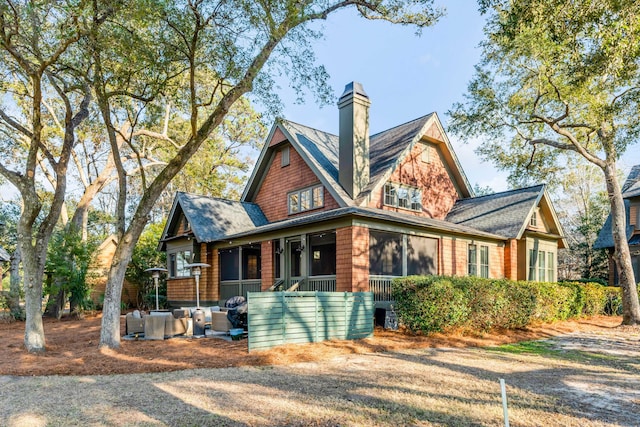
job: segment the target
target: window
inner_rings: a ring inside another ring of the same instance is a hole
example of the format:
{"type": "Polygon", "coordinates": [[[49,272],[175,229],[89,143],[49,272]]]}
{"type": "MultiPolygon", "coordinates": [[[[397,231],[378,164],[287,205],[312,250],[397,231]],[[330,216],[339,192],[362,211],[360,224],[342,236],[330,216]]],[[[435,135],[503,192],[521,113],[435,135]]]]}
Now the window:
{"type": "Polygon", "coordinates": [[[290,150],[289,146],[285,147],[281,150],[281,167],[289,166],[290,162],[290,150]]]}
{"type": "Polygon", "coordinates": [[[547,267],[547,277],[548,281],[553,282],[555,281],[555,272],[554,253],[552,252],[547,252],[547,260],[548,258],[547,267]]]}
{"type": "Polygon", "coordinates": [[[289,214],[293,214],[322,207],[324,203],[323,193],[324,189],[322,185],[317,185],[319,186],[310,187],[290,193],[288,195],[288,204],[289,214]]]}
{"type": "Polygon", "coordinates": [[[437,274],[437,259],[438,243],[437,239],[417,236],[407,236],[407,275],[428,275],[437,274]]]}
{"type": "Polygon", "coordinates": [[[478,255],[478,245],[474,244],[469,244],[468,249],[468,276],[479,276],[485,278],[489,278],[489,247],[484,245],[479,245],[479,258],[478,255]]]}
{"type": "Polygon", "coordinates": [[[538,281],[545,281],[546,275],[546,253],[543,251],[539,251],[538,256],[538,281]]]}
{"type": "Polygon", "coordinates": [[[421,153],[421,161],[425,163],[430,163],[431,161],[431,148],[427,145],[425,144],[421,153]]]}
{"type": "Polygon", "coordinates": [[[190,268],[184,266],[190,263],[192,258],[192,254],[190,250],[184,250],[168,254],[168,263],[169,277],[190,277],[190,268]]]}
{"type": "Polygon", "coordinates": [[[378,275],[403,276],[402,259],[402,234],[383,232],[370,230],[370,246],[369,250],[370,264],[370,275],[378,275]]]}
{"type": "Polygon", "coordinates": [[[533,249],[529,249],[529,269],[528,280],[533,281],[537,280],[536,279],[536,273],[537,257],[538,253],[537,251],[533,249]]]}
{"type": "Polygon", "coordinates": [[[239,280],[239,247],[224,249],[220,249],[219,252],[220,278],[221,281],[230,280],[239,280]]]}
{"type": "Polygon", "coordinates": [[[530,219],[530,226],[535,227],[537,227],[537,211],[534,211],[530,219]]]}
{"type": "Polygon", "coordinates": [[[529,269],[528,280],[533,281],[548,282],[552,282],[556,280],[555,252],[549,251],[544,251],[533,249],[529,249],[529,269]]]}
{"type": "Polygon", "coordinates": [[[331,231],[309,236],[309,245],[311,249],[308,253],[309,254],[310,276],[328,275],[332,275],[336,274],[336,235],[331,231]]]}
{"type": "Polygon", "coordinates": [[[477,246],[474,244],[470,244],[468,247],[468,275],[471,276],[477,276],[477,246]]]}
{"type": "Polygon", "coordinates": [[[395,188],[392,184],[386,183],[384,189],[385,193],[384,194],[384,204],[386,205],[395,206],[397,205],[396,192],[395,188]]]}
{"type": "Polygon", "coordinates": [[[480,277],[487,278],[489,277],[489,247],[487,246],[481,246],[480,249],[480,277]]]}
{"type": "Polygon", "coordinates": [[[242,247],[242,279],[248,280],[261,278],[261,273],[260,269],[261,265],[261,252],[260,247],[242,247]]]}
{"type": "Polygon", "coordinates": [[[422,209],[421,203],[422,195],[420,188],[406,186],[394,183],[387,183],[384,187],[384,205],[419,211],[422,209]]]}

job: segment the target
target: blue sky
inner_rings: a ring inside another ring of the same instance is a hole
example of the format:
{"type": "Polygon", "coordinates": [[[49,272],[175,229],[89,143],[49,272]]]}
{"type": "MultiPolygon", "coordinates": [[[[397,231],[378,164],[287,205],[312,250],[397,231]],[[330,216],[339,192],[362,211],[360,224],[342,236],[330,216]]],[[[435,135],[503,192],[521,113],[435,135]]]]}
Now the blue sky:
{"type": "MultiPolygon", "coordinates": [[[[359,17],[354,10],[345,10],[333,15],[323,24],[325,38],[314,43],[318,63],[324,64],[331,77],[330,82],[337,97],[342,93],[345,84],[351,81],[361,81],[372,102],[370,110],[370,129],[372,134],[435,111],[447,128],[448,118],[445,113],[456,102],[461,101],[480,57],[479,44],[483,37],[484,18],[479,14],[476,0],[458,0],[451,2],[436,2],[446,5],[447,14],[435,26],[424,29],[420,37],[416,36],[414,29],[377,21],[369,21],[359,17]]],[[[286,86],[286,81],[282,86],[281,96],[285,104],[283,115],[286,119],[337,134],[338,124],[338,111],[335,104],[320,108],[309,95],[304,105],[294,105],[295,96],[286,86]]],[[[482,163],[473,152],[478,141],[466,143],[450,134],[448,135],[471,184],[490,187],[496,191],[507,190],[506,174],[498,171],[489,163],[482,163]]],[[[640,147],[635,144],[618,164],[625,175],[633,164],[640,164],[640,147]]]]}

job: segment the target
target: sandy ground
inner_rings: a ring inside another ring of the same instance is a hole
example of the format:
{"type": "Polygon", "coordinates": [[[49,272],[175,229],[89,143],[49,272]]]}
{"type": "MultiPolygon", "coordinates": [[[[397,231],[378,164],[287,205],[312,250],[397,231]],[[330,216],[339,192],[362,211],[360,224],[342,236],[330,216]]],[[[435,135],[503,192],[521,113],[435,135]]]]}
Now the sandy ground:
{"type": "MultiPolygon", "coordinates": [[[[246,355],[245,342],[229,343],[215,340],[183,340],[182,366],[189,366],[192,355],[213,354],[210,349],[219,345],[241,360],[209,361],[207,369],[188,369],[180,371],[122,375],[89,375],[85,372],[61,376],[0,376],[0,426],[30,426],[360,426],[503,425],[499,378],[506,379],[511,426],[635,426],[640,424],[640,332],[637,328],[616,328],[619,319],[596,318],[588,321],[557,324],[521,332],[526,335],[557,335],[541,343],[543,351],[521,352],[519,345],[508,351],[473,346],[500,341],[499,335],[472,339],[464,337],[410,338],[380,332],[367,342],[314,344],[264,352],[259,356],[246,355]],[[243,366],[211,369],[226,363],[243,366]],[[385,344],[394,348],[383,351],[385,344]]],[[[123,343],[123,350],[105,357],[118,361],[79,361],[80,355],[62,344],[54,344],[53,333],[50,338],[51,354],[37,359],[55,370],[65,351],[69,351],[67,361],[78,371],[99,367],[133,364],[152,372],[174,362],[178,351],[169,351],[170,356],[150,352],[140,353],[142,347],[173,346],[173,342],[158,343],[140,342],[123,343]]],[[[14,358],[13,364],[22,367],[22,374],[36,370],[31,359],[14,358]]],[[[83,357],[103,357],[91,342],[83,357]]],[[[7,350],[3,348],[2,373],[12,363],[4,358],[7,350]]],[[[6,328],[3,324],[0,337],[5,348],[6,328]]]]}
{"type": "MultiPolygon", "coordinates": [[[[99,351],[98,347],[101,317],[93,316],[81,320],[75,319],[45,319],[46,353],[42,355],[27,354],[24,349],[24,322],[0,323],[0,375],[32,376],[37,375],[90,375],[162,372],[198,368],[216,368],[246,366],[285,365],[299,362],[325,360],[339,355],[403,350],[412,348],[489,346],[530,339],[543,338],[574,331],[591,331],[608,330],[619,325],[622,318],[604,316],[588,319],[537,326],[515,331],[499,331],[479,336],[466,336],[461,334],[437,335],[426,337],[405,335],[400,333],[376,329],[374,338],[355,341],[333,341],[302,346],[298,345],[285,346],[266,351],[247,353],[247,340],[231,342],[211,338],[201,339],[177,338],[161,341],[122,341],[118,351],[99,351]]],[[[125,329],[123,315],[121,331],[125,329]]]]}

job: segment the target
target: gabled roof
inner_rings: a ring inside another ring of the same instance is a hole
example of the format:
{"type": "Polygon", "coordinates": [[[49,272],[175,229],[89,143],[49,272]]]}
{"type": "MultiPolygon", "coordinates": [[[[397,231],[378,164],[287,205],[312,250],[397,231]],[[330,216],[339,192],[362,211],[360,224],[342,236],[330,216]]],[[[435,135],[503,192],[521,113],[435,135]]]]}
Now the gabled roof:
{"type": "MultiPolygon", "coordinates": [[[[630,202],[628,199],[640,196],[640,165],[633,166],[622,187],[622,195],[624,199],[626,219],[626,236],[628,241],[633,238],[634,226],[630,224],[630,202]]],[[[598,249],[612,248],[615,246],[612,233],[612,223],[611,214],[609,214],[594,243],[593,248],[598,249]]]]}
{"type": "Polygon", "coordinates": [[[164,249],[164,242],[172,237],[168,233],[175,228],[182,212],[189,223],[192,232],[198,242],[207,242],[216,241],[225,236],[251,230],[268,222],[258,205],[252,203],[231,201],[229,200],[198,195],[181,192],[177,192],[174,201],[169,217],[170,221],[166,225],[161,238],[161,249],[164,249]]]}
{"type": "Polygon", "coordinates": [[[243,194],[241,201],[251,201],[260,188],[262,176],[268,171],[274,147],[270,142],[279,129],[320,180],[341,207],[365,204],[367,195],[375,189],[380,187],[409,153],[412,147],[425,136],[428,129],[433,125],[437,126],[444,140],[444,159],[453,176],[456,186],[465,198],[473,195],[471,187],[448,140],[436,113],[435,112],[371,136],[370,141],[370,182],[354,200],[349,196],[339,183],[338,173],[339,161],[339,136],[279,118],[272,128],[243,194]]]}
{"type": "Polygon", "coordinates": [[[622,192],[623,198],[629,198],[636,197],[640,196],[640,165],[633,166],[622,187],[622,192]]]}
{"type": "Polygon", "coordinates": [[[0,262],[6,262],[10,261],[11,257],[9,253],[1,246],[0,247],[0,262]]]}
{"type": "MultiPolygon", "coordinates": [[[[610,213],[600,231],[596,240],[593,245],[594,249],[599,249],[612,248],[615,246],[613,238],[612,229],[612,218],[610,213]]],[[[630,210],[630,204],[629,200],[624,200],[625,207],[626,221],[626,236],[628,241],[632,238],[634,230],[634,226],[630,224],[629,218],[630,210]]]]}
{"type": "Polygon", "coordinates": [[[462,193],[462,197],[469,197],[473,195],[472,188],[445,133],[437,114],[434,112],[429,114],[379,133],[370,136],[370,182],[358,197],[358,201],[363,201],[364,197],[385,183],[388,178],[407,156],[415,144],[423,138],[431,127],[435,125],[438,129],[444,143],[443,156],[458,190],[462,193]]]}
{"type": "Polygon", "coordinates": [[[445,220],[458,224],[478,229],[487,232],[503,236],[510,239],[520,239],[525,231],[532,214],[539,205],[544,204],[551,217],[551,229],[562,236],[562,230],[554,210],[546,195],[545,184],[477,197],[458,200],[447,216],[445,220]]]}

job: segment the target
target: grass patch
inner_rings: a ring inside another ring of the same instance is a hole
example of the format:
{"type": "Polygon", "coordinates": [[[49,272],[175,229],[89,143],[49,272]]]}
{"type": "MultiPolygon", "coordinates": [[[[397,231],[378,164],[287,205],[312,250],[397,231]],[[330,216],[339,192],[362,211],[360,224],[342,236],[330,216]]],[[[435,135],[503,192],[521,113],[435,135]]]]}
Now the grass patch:
{"type": "Polygon", "coordinates": [[[543,356],[557,356],[559,350],[554,348],[553,344],[547,341],[525,341],[517,343],[506,344],[495,347],[488,347],[487,350],[514,354],[533,354],[543,356]]]}

